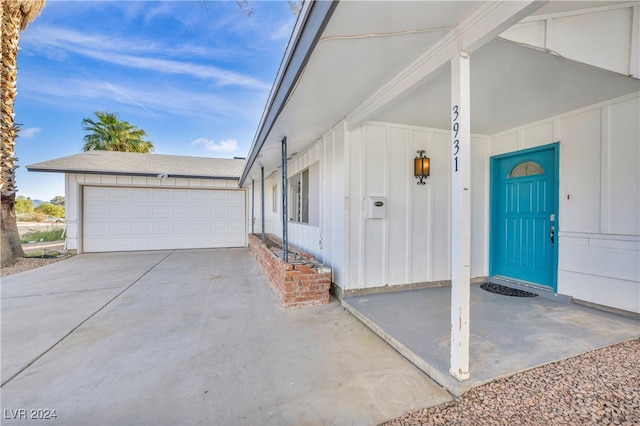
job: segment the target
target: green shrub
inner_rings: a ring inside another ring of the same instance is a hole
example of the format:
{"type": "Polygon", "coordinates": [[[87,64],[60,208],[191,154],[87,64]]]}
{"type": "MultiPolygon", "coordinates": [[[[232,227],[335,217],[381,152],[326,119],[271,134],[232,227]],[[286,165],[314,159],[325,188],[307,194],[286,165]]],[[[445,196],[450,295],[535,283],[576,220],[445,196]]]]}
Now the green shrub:
{"type": "Polygon", "coordinates": [[[34,211],[34,206],[33,202],[30,198],[26,198],[23,196],[18,196],[15,201],[15,209],[16,213],[33,213],[34,211]]]}
{"type": "Polygon", "coordinates": [[[38,251],[29,252],[25,254],[25,257],[30,258],[46,258],[44,257],[51,258],[59,257],[63,254],[61,252],[55,251],[38,250],[38,251]]]}
{"type": "Polygon", "coordinates": [[[58,241],[63,239],[62,236],[64,229],[53,229],[55,230],[45,231],[30,232],[23,235],[20,240],[21,244],[26,244],[32,241],[39,242],[45,242],[58,241]]]}
{"type": "Polygon", "coordinates": [[[34,211],[59,218],[65,218],[65,208],[64,206],[49,204],[51,203],[43,203],[36,207],[34,211]]]}

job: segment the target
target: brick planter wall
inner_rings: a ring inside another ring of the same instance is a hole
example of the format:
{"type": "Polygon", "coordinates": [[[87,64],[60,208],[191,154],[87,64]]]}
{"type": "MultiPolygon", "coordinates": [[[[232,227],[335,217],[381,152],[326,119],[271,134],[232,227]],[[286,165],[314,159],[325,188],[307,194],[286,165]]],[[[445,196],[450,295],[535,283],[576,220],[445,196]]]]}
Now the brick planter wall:
{"type": "MultiPolygon", "coordinates": [[[[261,268],[270,281],[272,290],[280,303],[286,308],[308,306],[329,303],[330,299],[329,291],[331,283],[331,269],[319,263],[311,256],[298,250],[296,252],[302,260],[291,261],[291,252],[289,263],[285,263],[283,259],[279,257],[266,245],[262,243],[259,235],[249,234],[249,247],[256,257],[261,268]]],[[[270,234],[269,239],[279,244],[280,240],[270,234]]],[[[272,243],[269,245],[277,245],[272,243]]]]}

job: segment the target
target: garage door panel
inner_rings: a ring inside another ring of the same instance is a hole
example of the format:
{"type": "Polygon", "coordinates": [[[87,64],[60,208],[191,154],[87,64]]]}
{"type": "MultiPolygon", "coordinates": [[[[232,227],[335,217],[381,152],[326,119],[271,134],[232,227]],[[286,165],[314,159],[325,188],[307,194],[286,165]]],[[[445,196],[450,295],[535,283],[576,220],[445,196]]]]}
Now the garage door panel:
{"type": "Polygon", "coordinates": [[[132,217],[147,217],[151,214],[152,210],[151,209],[151,205],[139,204],[135,205],[131,205],[131,211],[132,217]]]}
{"type": "Polygon", "coordinates": [[[138,200],[150,200],[151,198],[151,191],[147,189],[141,188],[136,188],[129,192],[129,196],[134,198],[138,200]]]}
{"type": "Polygon", "coordinates": [[[176,231],[182,232],[187,231],[190,229],[190,223],[186,221],[174,221],[173,224],[173,230],[176,231]]]}
{"type": "Polygon", "coordinates": [[[192,201],[207,201],[209,200],[209,196],[208,192],[204,191],[202,191],[194,190],[190,192],[192,201]]]}
{"type": "Polygon", "coordinates": [[[208,221],[200,220],[192,220],[190,228],[195,231],[205,231],[209,229],[209,223],[208,221]]]}
{"type": "Polygon", "coordinates": [[[156,191],[151,191],[151,199],[156,202],[161,201],[167,201],[171,200],[172,195],[171,190],[154,190],[156,191]]]}
{"type": "Polygon", "coordinates": [[[92,216],[99,216],[106,217],[108,214],[108,210],[109,206],[105,205],[88,205],[90,206],[86,206],[84,210],[85,214],[89,214],[92,216]]]}
{"type": "Polygon", "coordinates": [[[243,214],[243,207],[241,206],[229,206],[228,209],[227,215],[230,217],[237,217],[243,214]]]}
{"type": "Polygon", "coordinates": [[[242,238],[237,236],[230,236],[228,239],[228,243],[230,246],[234,246],[243,244],[244,242],[242,238]]]}
{"type": "Polygon", "coordinates": [[[141,237],[139,236],[134,236],[130,238],[130,241],[133,246],[140,247],[150,248],[151,246],[150,238],[146,236],[141,237]]]}
{"type": "Polygon", "coordinates": [[[226,200],[226,193],[222,191],[212,191],[209,196],[209,200],[211,201],[215,201],[222,202],[226,200]]]}
{"type": "Polygon", "coordinates": [[[173,218],[180,217],[185,217],[189,216],[189,212],[190,210],[188,205],[181,205],[177,206],[173,205],[175,206],[171,206],[171,214],[173,218]]]}
{"type": "Polygon", "coordinates": [[[129,205],[125,204],[111,204],[108,209],[108,214],[112,216],[120,217],[129,215],[130,211],[130,209],[129,205]]]}
{"type": "Polygon", "coordinates": [[[226,214],[226,208],[223,204],[218,206],[214,206],[209,209],[209,216],[215,217],[219,217],[227,215],[226,214]]]}
{"type": "Polygon", "coordinates": [[[126,188],[84,187],[83,245],[84,251],[115,251],[232,247],[246,246],[246,239],[244,201],[244,192],[231,190],[209,190],[162,188],[126,188]]]}
{"type": "Polygon", "coordinates": [[[145,234],[149,232],[151,230],[150,223],[146,221],[134,221],[130,223],[130,229],[132,233],[137,234],[145,234]]]}
{"type": "Polygon", "coordinates": [[[170,206],[166,204],[154,204],[152,207],[152,216],[155,217],[166,217],[170,216],[170,206]]]}
{"type": "Polygon", "coordinates": [[[200,206],[198,205],[194,205],[196,206],[192,206],[191,212],[193,216],[200,217],[208,217],[209,215],[209,210],[207,206],[205,205],[200,206]]]}
{"type": "Polygon", "coordinates": [[[244,194],[240,192],[229,192],[228,194],[227,192],[228,200],[228,201],[240,203],[243,203],[244,201],[244,194]]]}
{"type": "Polygon", "coordinates": [[[115,233],[128,232],[130,229],[130,223],[127,221],[114,221],[109,224],[109,232],[115,233]]]}
{"type": "Polygon", "coordinates": [[[180,201],[184,202],[189,201],[190,197],[190,191],[184,190],[182,191],[173,191],[172,193],[172,197],[173,201],[180,201]]]}
{"type": "Polygon", "coordinates": [[[244,222],[242,221],[229,221],[228,224],[228,229],[233,232],[236,232],[241,230],[244,229],[244,222]]]}

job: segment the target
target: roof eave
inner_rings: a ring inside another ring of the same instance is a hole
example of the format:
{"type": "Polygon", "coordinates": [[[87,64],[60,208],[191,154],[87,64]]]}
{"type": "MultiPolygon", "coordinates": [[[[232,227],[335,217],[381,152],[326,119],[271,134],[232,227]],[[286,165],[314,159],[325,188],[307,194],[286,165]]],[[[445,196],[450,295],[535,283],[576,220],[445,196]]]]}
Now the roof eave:
{"type": "Polygon", "coordinates": [[[240,178],[239,186],[243,185],[280,113],[284,107],[321,35],[329,21],[339,1],[312,1],[304,4],[308,7],[302,9],[302,13],[290,40],[266,106],[240,178]]]}
{"type": "MultiPolygon", "coordinates": [[[[86,174],[107,175],[126,176],[149,177],[157,177],[164,173],[142,173],[138,172],[116,171],[85,170],[73,169],[57,169],[41,168],[26,166],[27,170],[31,172],[68,173],[73,174],[86,174]]],[[[166,174],[164,178],[184,178],[199,179],[222,180],[233,180],[237,181],[241,178],[238,176],[221,176],[199,175],[166,174]]]]}

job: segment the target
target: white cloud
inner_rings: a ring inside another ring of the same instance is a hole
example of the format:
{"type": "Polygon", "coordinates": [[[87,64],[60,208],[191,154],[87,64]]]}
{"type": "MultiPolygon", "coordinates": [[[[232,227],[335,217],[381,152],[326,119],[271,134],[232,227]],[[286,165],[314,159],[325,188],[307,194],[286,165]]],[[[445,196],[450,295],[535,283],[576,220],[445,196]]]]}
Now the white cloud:
{"type": "Polygon", "coordinates": [[[70,78],[54,75],[41,76],[24,70],[21,77],[24,87],[20,93],[23,99],[60,108],[68,108],[78,105],[83,105],[82,109],[93,108],[97,110],[112,103],[144,111],[151,116],[158,114],[169,114],[175,117],[202,118],[210,120],[214,118],[226,120],[242,118],[247,119],[260,114],[267,95],[266,90],[255,93],[251,100],[243,104],[233,101],[230,97],[210,91],[168,86],[159,91],[154,82],[122,82],[115,83],[93,78],[70,78]]]}
{"type": "Polygon", "coordinates": [[[24,36],[21,41],[26,45],[30,45],[36,48],[43,49],[44,54],[58,59],[67,57],[69,52],[115,65],[167,74],[181,75],[214,81],[219,86],[235,86],[263,90],[268,90],[272,85],[248,75],[210,65],[192,63],[194,53],[208,60],[217,56],[228,56],[230,52],[223,50],[214,51],[197,46],[165,46],[157,42],[143,39],[129,40],[120,39],[116,37],[93,34],[80,33],[72,30],[47,26],[41,26],[35,28],[24,36]],[[159,58],[159,56],[173,56],[189,56],[189,61],[159,58]]]}
{"type": "Polygon", "coordinates": [[[229,139],[216,142],[212,140],[205,138],[198,138],[192,142],[192,145],[203,145],[206,150],[215,152],[228,153],[234,152],[238,150],[238,142],[234,139],[229,139]]]}
{"type": "Polygon", "coordinates": [[[41,132],[41,128],[27,128],[23,129],[20,129],[19,136],[29,139],[34,137],[36,134],[41,132]]]}

